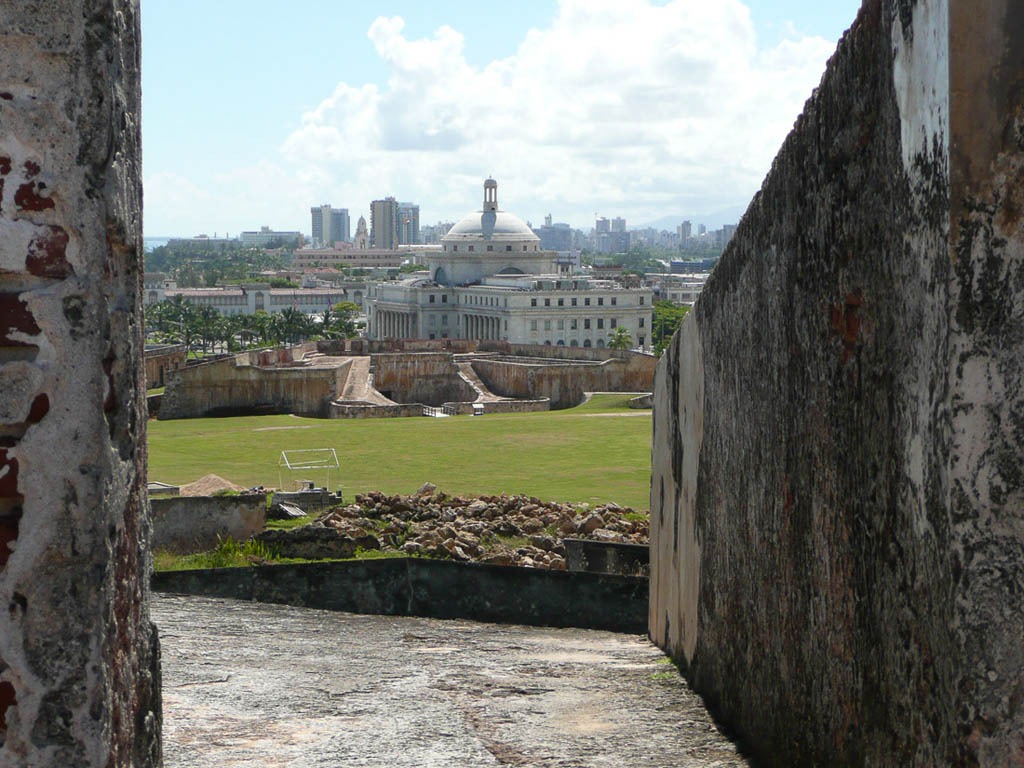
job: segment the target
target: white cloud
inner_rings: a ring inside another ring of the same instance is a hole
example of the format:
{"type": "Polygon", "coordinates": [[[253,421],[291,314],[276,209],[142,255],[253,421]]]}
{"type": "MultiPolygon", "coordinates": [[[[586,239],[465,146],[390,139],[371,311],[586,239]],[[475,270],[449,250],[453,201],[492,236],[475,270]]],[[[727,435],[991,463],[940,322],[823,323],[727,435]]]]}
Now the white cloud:
{"type": "Polygon", "coordinates": [[[501,206],[535,222],[545,213],[584,227],[596,211],[637,223],[671,213],[708,211],[746,203],[761,181],[781,143],[820,77],[835,41],[792,35],[773,48],[759,48],[748,8],[737,0],[674,0],[657,6],[648,0],[562,0],[550,27],[530,30],[513,55],[478,68],[466,62],[461,33],[443,25],[429,39],[407,39],[402,18],[377,18],[367,34],[391,74],[385,86],[341,83],[283,140],[273,166],[282,170],[277,191],[262,183],[264,194],[279,194],[275,210],[288,209],[289,226],[308,227],[308,207],[322,201],[350,208],[354,220],[374,198],[390,194],[420,203],[422,223],[460,216],[478,204],[482,179],[489,174],[498,178],[501,206]]]}

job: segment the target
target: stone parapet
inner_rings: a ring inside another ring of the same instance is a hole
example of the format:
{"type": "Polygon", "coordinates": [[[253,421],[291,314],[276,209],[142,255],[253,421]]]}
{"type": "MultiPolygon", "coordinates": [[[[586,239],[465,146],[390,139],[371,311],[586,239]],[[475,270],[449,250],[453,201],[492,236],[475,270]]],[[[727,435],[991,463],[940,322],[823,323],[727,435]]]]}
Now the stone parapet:
{"type": "Polygon", "coordinates": [[[866,0],[695,305],[659,363],[655,391],[651,508],[652,548],[651,636],[680,663],[697,691],[767,765],[1011,765],[1024,763],[1024,644],[1024,327],[1024,117],[1024,8],[1007,0],[866,0]]]}

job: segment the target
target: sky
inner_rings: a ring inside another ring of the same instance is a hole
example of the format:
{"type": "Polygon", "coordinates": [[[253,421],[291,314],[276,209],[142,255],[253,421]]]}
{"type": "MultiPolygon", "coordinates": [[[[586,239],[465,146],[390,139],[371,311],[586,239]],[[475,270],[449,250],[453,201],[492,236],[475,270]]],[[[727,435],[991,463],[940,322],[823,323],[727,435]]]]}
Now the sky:
{"type": "Polygon", "coordinates": [[[457,219],[481,205],[483,179],[498,179],[499,206],[538,226],[546,215],[588,230],[597,216],[624,216],[631,227],[668,216],[701,216],[744,209],[821,75],[840,37],[855,18],[860,0],[746,0],[569,0],[362,2],[347,0],[144,0],[142,8],[144,230],[146,237],[236,233],[254,228],[310,231],[310,206],[327,203],[349,209],[353,228],[372,200],[389,196],[419,204],[421,225],[457,219]]]}

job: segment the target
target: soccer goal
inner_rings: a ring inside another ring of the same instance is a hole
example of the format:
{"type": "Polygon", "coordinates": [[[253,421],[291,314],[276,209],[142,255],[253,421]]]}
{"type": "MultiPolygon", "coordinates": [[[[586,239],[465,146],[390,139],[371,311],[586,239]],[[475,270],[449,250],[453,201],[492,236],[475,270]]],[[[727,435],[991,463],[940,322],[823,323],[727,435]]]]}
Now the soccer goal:
{"type": "Polygon", "coordinates": [[[286,490],[285,481],[294,490],[321,487],[331,491],[332,471],[336,482],[341,468],[334,448],[282,450],[279,459],[279,489],[286,490]],[[318,485],[318,480],[322,480],[322,485],[318,485]]]}

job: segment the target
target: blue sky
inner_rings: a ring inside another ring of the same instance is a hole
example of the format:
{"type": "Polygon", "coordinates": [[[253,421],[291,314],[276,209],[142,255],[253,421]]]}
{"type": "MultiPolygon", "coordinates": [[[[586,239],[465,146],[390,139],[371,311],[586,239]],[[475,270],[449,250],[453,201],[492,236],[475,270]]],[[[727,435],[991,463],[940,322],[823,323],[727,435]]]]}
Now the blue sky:
{"type": "Polygon", "coordinates": [[[370,199],[390,194],[420,203],[422,223],[457,218],[478,204],[480,181],[490,173],[499,179],[502,206],[537,223],[545,213],[578,226],[589,226],[595,213],[626,216],[631,224],[675,214],[698,214],[745,204],[760,183],[776,149],[820,75],[826,59],[860,7],[854,0],[812,4],[794,1],[602,0],[393,3],[147,0],[143,4],[143,132],[147,236],[232,232],[261,226],[308,231],[310,205],[326,202],[365,214],[370,199]]]}

